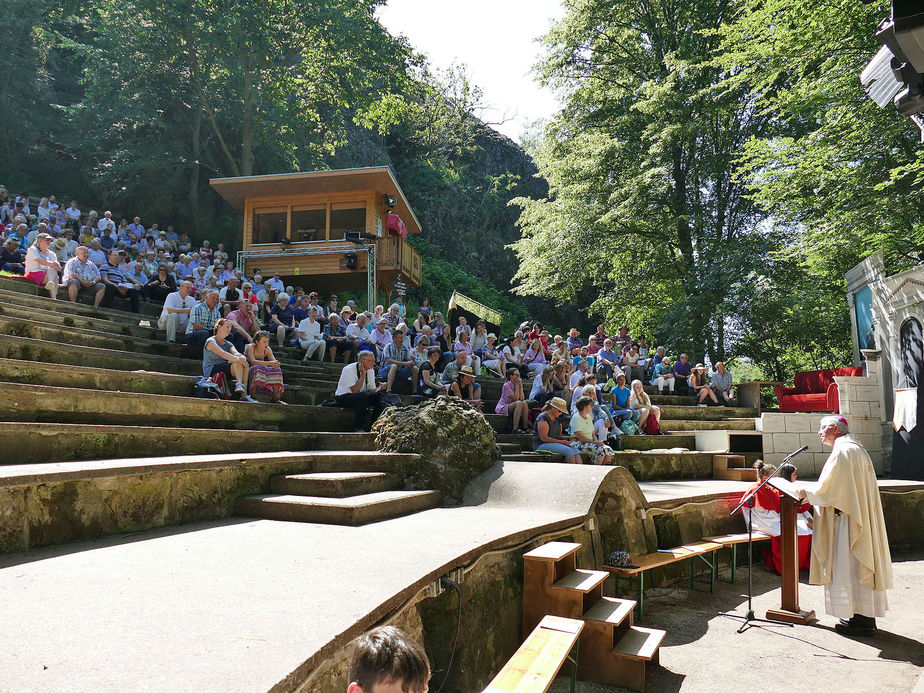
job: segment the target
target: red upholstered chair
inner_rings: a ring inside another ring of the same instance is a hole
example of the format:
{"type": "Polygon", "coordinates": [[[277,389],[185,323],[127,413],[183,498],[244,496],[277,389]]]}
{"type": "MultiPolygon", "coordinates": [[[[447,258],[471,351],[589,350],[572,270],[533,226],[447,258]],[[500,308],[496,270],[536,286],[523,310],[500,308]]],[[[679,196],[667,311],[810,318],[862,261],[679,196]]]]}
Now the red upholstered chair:
{"type": "Polygon", "coordinates": [[[777,386],[775,390],[781,412],[807,412],[824,411],[839,412],[838,388],[833,376],[863,376],[863,367],[846,367],[837,369],[827,369],[797,373],[794,378],[794,387],[790,388],[777,386]]]}

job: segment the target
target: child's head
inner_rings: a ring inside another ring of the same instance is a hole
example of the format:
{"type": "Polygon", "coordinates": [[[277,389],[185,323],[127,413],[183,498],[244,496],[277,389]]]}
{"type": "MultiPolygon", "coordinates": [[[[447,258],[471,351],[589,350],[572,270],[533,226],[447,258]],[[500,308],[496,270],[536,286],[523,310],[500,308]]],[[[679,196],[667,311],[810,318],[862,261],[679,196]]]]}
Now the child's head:
{"type": "Polygon", "coordinates": [[[427,693],[430,675],[429,663],[423,650],[399,629],[393,626],[386,626],[369,631],[359,639],[350,665],[348,693],[427,693]]]}

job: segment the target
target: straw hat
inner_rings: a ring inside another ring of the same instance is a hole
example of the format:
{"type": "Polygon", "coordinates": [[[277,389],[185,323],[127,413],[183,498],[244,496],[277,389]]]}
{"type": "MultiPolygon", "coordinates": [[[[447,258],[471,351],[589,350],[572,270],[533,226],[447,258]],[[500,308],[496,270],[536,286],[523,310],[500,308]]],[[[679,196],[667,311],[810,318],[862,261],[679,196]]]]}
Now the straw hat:
{"type": "Polygon", "coordinates": [[[66,239],[60,237],[54,240],[53,246],[58,249],[65,249],[67,245],[66,239]]]}
{"type": "Polygon", "coordinates": [[[702,363],[697,363],[694,368],[694,370],[706,370],[705,367],[702,363]]]}
{"type": "Polygon", "coordinates": [[[567,404],[564,399],[558,397],[554,397],[545,404],[544,408],[547,409],[551,407],[556,409],[564,414],[568,414],[567,404]]]}
{"type": "Polygon", "coordinates": [[[474,378],[478,377],[474,373],[473,369],[468,366],[464,366],[458,370],[458,375],[464,375],[474,378]]]}

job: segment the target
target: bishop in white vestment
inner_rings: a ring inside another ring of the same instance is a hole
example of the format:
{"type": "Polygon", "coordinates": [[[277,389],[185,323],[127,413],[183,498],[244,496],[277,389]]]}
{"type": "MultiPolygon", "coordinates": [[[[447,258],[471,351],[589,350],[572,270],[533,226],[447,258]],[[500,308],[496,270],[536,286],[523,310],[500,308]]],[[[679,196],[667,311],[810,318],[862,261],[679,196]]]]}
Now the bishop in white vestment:
{"type": "Polygon", "coordinates": [[[886,590],[892,587],[891,559],[876,475],[869,454],[849,432],[846,420],[838,415],[821,419],[819,434],[823,444],[833,448],[816,483],[806,485],[799,495],[815,506],[810,583],[825,585],[825,612],[842,620],[834,627],[839,633],[849,635],[873,635],[876,629],[875,618],[884,616],[887,606],[886,590]]]}

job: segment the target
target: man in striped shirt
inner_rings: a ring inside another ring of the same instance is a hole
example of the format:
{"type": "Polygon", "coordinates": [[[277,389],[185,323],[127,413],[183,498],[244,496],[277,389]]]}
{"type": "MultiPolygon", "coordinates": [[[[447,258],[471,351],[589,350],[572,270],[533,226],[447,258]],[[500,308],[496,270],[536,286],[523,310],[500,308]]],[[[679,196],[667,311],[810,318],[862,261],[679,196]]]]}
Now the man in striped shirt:
{"type": "Polygon", "coordinates": [[[99,268],[101,282],[106,286],[103,301],[103,305],[108,308],[113,307],[113,300],[115,296],[129,299],[131,311],[135,313],[140,313],[140,305],[141,285],[135,280],[118,268],[123,259],[118,250],[112,250],[108,256],[108,262],[99,268]]]}

